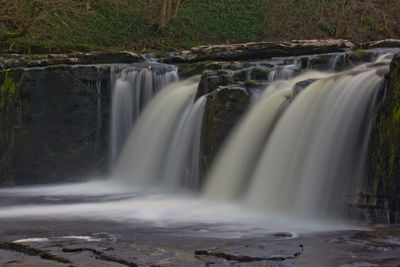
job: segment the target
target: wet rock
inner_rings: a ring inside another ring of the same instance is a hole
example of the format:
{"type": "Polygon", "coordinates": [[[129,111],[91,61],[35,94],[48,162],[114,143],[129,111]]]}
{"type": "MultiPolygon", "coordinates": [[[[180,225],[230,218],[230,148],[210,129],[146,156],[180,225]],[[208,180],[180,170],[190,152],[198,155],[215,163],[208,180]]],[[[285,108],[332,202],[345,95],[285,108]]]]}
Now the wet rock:
{"type": "Polygon", "coordinates": [[[178,68],[178,73],[180,78],[188,78],[192,76],[201,74],[206,70],[218,70],[223,69],[223,68],[226,63],[224,62],[204,61],[206,62],[204,62],[189,63],[177,64],[178,68]]]}
{"type": "Polygon", "coordinates": [[[202,74],[201,79],[197,90],[196,99],[202,96],[210,93],[220,86],[224,86],[227,85],[232,82],[232,78],[230,74],[226,72],[221,72],[217,73],[216,71],[208,70],[207,70],[202,74]]]}
{"type": "Polygon", "coordinates": [[[384,99],[380,105],[374,119],[371,132],[371,137],[367,157],[367,164],[366,173],[363,179],[363,195],[368,194],[368,199],[360,197],[359,203],[373,215],[372,219],[376,222],[391,223],[399,223],[400,203],[400,105],[400,54],[396,54],[393,59],[390,66],[390,71],[387,76],[387,87],[384,99]]]}
{"type": "Polygon", "coordinates": [[[292,237],[294,236],[290,233],[284,232],[280,232],[276,233],[273,233],[272,236],[277,237],[292,237]]]}
{"type": "Polygon", "coordinates": [[[272,252],[264,249],[260,249],[253,245],[254,246],[234,247],[228,247],[219,249],[205,250],[199,250],[195,251],[195,256],[207,256],[224,259],[229,262],[236,262],[240,263],[247,262],[245,263],[266,261],[269,262],[280,262],[296,258],[302,254],[302,250],[298,249],[295,251],[289,251],[290,249],[280,252],[285,252],[288,254],[274,254],[272,250],[272,252]]]}
{"type": "Polygon", "coordinates": [[[218,150],[231,130],[247,109],[251,99],[250,94],[242,83],[241,87],[238,85],[220,86],[208,94],[203,121],[201,140],[200,169],[200,177],[205,177],[206,174],[218,150]]]}
{"type": "Polygon", "coordinates": [[[346,40],[294,40],[296,41],[284,42],[257,42],[238,44],[214,45],[210,45],[194,47],[189,51],[184,51],[175,56],[167,58],[164,61],[168,63],[174,63],[193,62],[209,60],[240,60],[269,58],[277,56],[289,56],[313,54],[348,51],[354,49],[354,44],[346,40]]]}
{"type": "Polygon", "coordinates": [[[110,52],[89,52],[87,53],[81,52],[66,54],[57,54],[35,55],[25,56],[27,55],[0,55],[0,65],[2,69],[21,67],[33,67],[55,65],[63,64],[67,65],[84,64],[94,64],[117,63],[129,63],[140,62],[143,60],[142,57],[135,53],[131,52],[122,52],[118,51],[114,52],[112,51],[110,52]]]}
{"type": "Polygon", "coordinates": [[[366,262],[354,262],[356,263],[346,264],[341,265],[338,267],[377,267],[381,265],[379,265],[366,262]]]}
{"type": "Polygon", "coordinates": [[[295,84],[292,90],[293,90],[293,94],[291,98],[291,100],[292,100],[296,97],[307,87],[314,82],[318,80],[319,79],[309,79],[307,80],[306,80],[299,82],[295,84]]]}
{"type": "Polygon", "coordinates": [[[256,67],[251,70],[251,80],[268,80],[270,70],[268,69],[256,67]]]}
{"type": "Polygon", "coordinates": [[[326,69],[328,65],[331,58],[331,56],[329,55],[320,55],[315,57],[310,60],[310,66],[314,69],[326,69]]]}
{"type": "Polygon", "coordinates": [[[107,158],[106,153],[108,141],[111,85],[110,66],[72,66],[60,65],[41,68],[19,68],[0,71],[0,141],[0,184],[26,184],[68,181],[92,174],[99,174],[105,170],[107,158]]]}
{"type": "Polygon", "coordinates": [[[347,54],[346,57],[346,59],[353,63],[366,62],[371,62],[375,57],[376,59],[377,53],[374,51],[362,50],[358,50],[347,54]]]}
{"type": "Polygon", "coordinates": [[[240,70],[242,71],[238,71],[234,72],[232,76],[233,82],[242,81],[248,80],[247,79],[248,75],[248,71],[244,70],[240,70]]]}
{"type": "Polygon", "coordinates": [[[91,248],[84,248],[81,247],[77,248],[63,248],[62,251],[68,253],[84,252],[87,251],[91,252],[95,255],[96,255],[99,260],[117,263],[120,264],[127,266],[134,267],[139,266],[135,263],[129,262],[124,259],[121,259],[111,255],[108,255],[101,251],[91,248]]]}
{"type": "Polygon", "coordinates": [[[35,248],[30,246],[12,242],[2,242],[4,243],[0,243],[0,249],[4,249],[9,250],[20,252],[33,256],[38,256],[43,259],[48,260],[49,260],[61,263],[71,263],[70,261],[61,257],[57,256],[54,255],[46,251],[35,248]]]}

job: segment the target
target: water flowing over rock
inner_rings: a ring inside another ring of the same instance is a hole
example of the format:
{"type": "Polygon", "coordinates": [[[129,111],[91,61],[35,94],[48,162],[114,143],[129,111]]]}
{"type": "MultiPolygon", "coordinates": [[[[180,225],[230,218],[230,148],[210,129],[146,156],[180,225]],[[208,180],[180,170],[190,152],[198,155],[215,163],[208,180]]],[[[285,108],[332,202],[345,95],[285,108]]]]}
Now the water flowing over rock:
{"type": "Polygon", "coordinates": [[[194,48],[191,53],[206,54],[212,58],[219,53],[224,61],[209,61],[186,73],[202,71],[202,75],[179,82],[176,66],[151,62],[128,64],[56,66],[6,69],[0,72],[1,96],[0,113],[1,157],[0,173],[3,184],[73,180],[83,176],[104,173],[110,160],[115,164],[111,180],[128,188],[152,186],[197,191],[203,188],[205,198],[218,198],[241,201],[246,205],[264,212],[291,214],[313,217],[332,216],[336,207],[346,201],[354,205],[389,209],[388,222],[396,221],[399,189],[396,177],[396,105],[397,57],[392,61],[385,101],[372,121],[377,104],[383,97],[384,76],[388,69],[388,63],[397,49],[383,49],[347,51],[351,45],[344,41],[326,42],[323,50],[314,51],[314,41],[285,43],[281,56],[293,52],[293,56],[241,62],[232,59],[268,56],[256,54],[262,47],[261,43],[244,45],[250,54],[241,50],[240,45],[194,48]],[[369,170],[363,181],[356,180],[363,167],[372,124],[372,136],[368,159],[369,170]],[[309,55],[297,55],[304,45],[316,53],[340,50],[347,52],[309,55]]]}
{"type": "Polygon", "coordinates": [[[386,55],[377,58],[377,64],[365,64],[340,74],[307,72],[287,82],[272,83],[264,92],[260,100],[251,107],[225,145],[206,180],[205,192],[207,196],[226,199],[240,199],[244,197],[249,206],[261,208],[267,212],[289,214],[296,214],[300,216],[322,217],[326,215],[332,215],[332,209],[344,201],[354,188],[363,160],[363,155],[366,150],[370,127],[372,122],[374,108],[384,83],[383,75],[388,68],[380,63],[386,59],[386,55]],[[315,79],[299,92],[297,83],[311,78],[315,79]]]}
{"type": "Polygon", "coordinates": [[[122,147],[140,113],[146,105],[156,93],[170,83],[178,81],[177,69],[173,66],[162,64],[152,64],[135,65],[131,67],[114,67],[112,70],[112,97],[111,120],[111,157],[112,163],[115,163],[122,147]]]}
{"type": "Polygon", "coordinates": [[[123,149],[113,175],[114,179],[124,183],[138,185],[163,185],[171,187],[187,186],[195,189],[199,185],[197,180],[200,143],[201,124],[204,110],[205,98],[201,97],[195,102],[195,96],[199,80],[199,76],[176,84],[173,84],[155,96],[143,112],[133,129],[123,149]]]}
{"type": "Polygon", "coordinates": [[[134,64],[90,65],[59,65],[44,67],[7,69],[0,72],[0,137],[2,141],[0,145],[0,184],[19,184],[42,183],[81,180],[84,176],[103,175],[109,168],[110,154],[116,157],[118,149],[109,152],[110,147],[116,148],[121,147],[123,142],[140,111],[153,95],[167,84],[178,79],[175,67],[162,64],[138,63],[134,64]],[[127,106],[121,105],[127,102],[127,106]]]}

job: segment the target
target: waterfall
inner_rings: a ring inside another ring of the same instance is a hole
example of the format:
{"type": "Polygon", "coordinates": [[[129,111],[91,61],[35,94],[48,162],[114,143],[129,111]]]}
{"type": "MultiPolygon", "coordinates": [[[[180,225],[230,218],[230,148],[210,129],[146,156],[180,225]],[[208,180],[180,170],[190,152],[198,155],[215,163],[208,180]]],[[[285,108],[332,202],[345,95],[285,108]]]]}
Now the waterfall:
{"type": "Polygon", "coordinates": [[[204,191],[206,197],[230,200],[240,199],[251,207],[275,214],[293,214],[312,217],[320,217],[331,214],[336,204],[342,204],[362,164],[362,155],[365,150],[368,138],[378,91],[383,88],[384,80],[382,73],[387,70],[387,66],[373,66],[373,64],[365,64],[353,70],[336,74],[308,71],[288,81],[277,81],[268,86],[259,101],[255,103],[244,117],[224,146],[208,175],[204,191]],[[301,92],[296,92],[298,81],[313,79],[301,92]]]}
{"type": "Polygon", "coordinates": [[[178,80],[178,76],[176,67],[168,65],[152,63],[153,64],[137,64],[123,68],[114,68],[112,71],[112,98],[111,121],[111,160],[114,165],[122,148],[122,147],[140,113],[153,96],[161,89],[170,83],[178,80]]]}
{"type": "Polygon", "coordinates": [[[198,155],[200,148],[200,132],[205,103],[204,97],[194,101],[199,81],[199,76],[169,86],[156,95],[142,113],[131,132],[122,151],[113,176],[121,182],[139,185],[150,185],[154,184],[172,187],[187,186],[196,188],[198,183],[197,179],[198,165],[198,155]]]}
{"type": "Polygon", "coordinates": [[[206,194],[210,196],[216,196],[224,198],[231,198],[237,195],[245,183],[247,178],[251,173],[260,154],[260,148],[267,137],[285,105],[289,100],[293,93],[292,89],[295,84],[301,81],[309,79],[327,76],[327,74],[312,71],[314,72],[307,72],[299,76],[288,81],[281,81],[273,83],[266,88],[261,100],[257,101],[241,121],[227,141],[212,167],[207,179],[206,190],[206,194]]]}

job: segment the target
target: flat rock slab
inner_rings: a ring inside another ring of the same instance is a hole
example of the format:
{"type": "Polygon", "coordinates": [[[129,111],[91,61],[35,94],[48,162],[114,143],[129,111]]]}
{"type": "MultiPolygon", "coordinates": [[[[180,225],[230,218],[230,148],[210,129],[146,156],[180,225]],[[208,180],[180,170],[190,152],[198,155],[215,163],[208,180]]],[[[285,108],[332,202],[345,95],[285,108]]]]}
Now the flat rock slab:
{"type": "Polygon", "coordinates": [[[375,41],[368,42],[363,45],[363,48],[369,49],[378,48],[385,48],[400,47],[400,39],[387,39],[383,40],[375,41]]]}
{"type": "Polygon", "coordinates": [[[189,266],[274,266],[278,267],[309,266],[396,266],[400,261],[400,227],[376,227],[370,230],[363,230],[311,233],[293,236],[289,233],[276,233],[238,238],[215,238],[198,234],[183,234],[187,231],[180,229],[168,229],[138,225],[77,220],[65,222],[54,220],[32,221],[0,221],[0,266],[189,266]]]}
{"type": "Polygon", "coordinates": [[[64,54],[56,54],[34,55],[0,55],[0,69],[4,69],[20,67],[34,67],[54,65],[65,64],[65,65],[86,64],[95,64],[118,63],[131,63],[140,62],[144,59],[139,55],[133,52],[113,51],[101,52],[95,51],[97,52],[87,52],[89,53],[80,52],[64,54]]]}
{"type": "Polygon", "coordinates": [[[338,39],[331,39],[327,40],[297,40],[286,42],[254,42],[238,44],[209,45],[194,47],[189,51],[184,51],[177,55],[164,59],[164,62],[173,63],[186,63],[209,60],[234,60],[263,59],[279,56],[290,56],[305,55],[325,53],[350,51],[354,49],[355,45],[349,41],[338,39]]]}

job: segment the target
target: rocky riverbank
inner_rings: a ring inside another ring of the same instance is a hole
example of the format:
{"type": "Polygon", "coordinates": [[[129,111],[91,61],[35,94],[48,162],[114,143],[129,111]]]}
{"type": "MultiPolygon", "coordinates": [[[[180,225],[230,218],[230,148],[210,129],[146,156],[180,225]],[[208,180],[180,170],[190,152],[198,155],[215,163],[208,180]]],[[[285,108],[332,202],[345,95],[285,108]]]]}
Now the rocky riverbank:
{"type": "Polygon", "coordinates": [[[400,229],[396,227],[377,227],[367,230],[358,230],[303,234],[296,236],[287,232],[279,232],[267,234],[261,234],[256,237],[226,238],[216,238],[187,234],[184,230],[175,229],[151,228],[118,223],[96,222],[71,220],[67,222],[47,221],[1,221],[0,226],[0,264],[7,266],[166,266],[176,265],[185,266],[208,266],[212,265],[223,266],[327,266],[396,266],[400,260],[400,229]],[[81,226],[90,224],[90,228],[81,226]]]}

